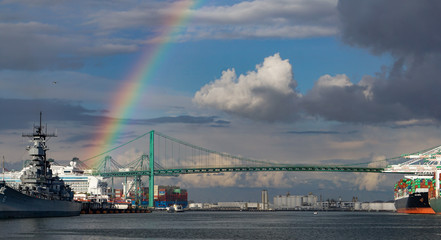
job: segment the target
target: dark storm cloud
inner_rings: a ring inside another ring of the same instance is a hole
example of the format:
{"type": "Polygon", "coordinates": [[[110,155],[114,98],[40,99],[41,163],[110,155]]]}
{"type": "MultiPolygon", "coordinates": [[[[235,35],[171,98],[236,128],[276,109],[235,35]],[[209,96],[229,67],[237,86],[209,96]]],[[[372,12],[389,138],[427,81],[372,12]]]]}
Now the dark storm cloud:
{"type": "Polygon", "coordinates": [[[72,105],[65,101],[63,101],[48,99],[26,100],[20,99],[0,99],[0,112],[2,112],[2,116],[0,119],[0,130],[9,129],[17,129],[28,128],[30,124],[35,123],[39,121],[39,111],[43,112],[44,121],[62,121],[79,122],[83,124],[93,124],[97,122],[97,118],[90,115],[93,111],[84,108],[78,105],[72,105]]]}
{"type": "Polygon", "coordinates": [[[0,32],[8,34],[0,34],[0,44],[4,46],[0,52],[0,69],[21,70],[37,70],[48,69],[52,70],[63,69],[78,69],[84,66],[85,58],[89,56],[101,56],[114,55],[124,53],[131,53],[137,50],[138,46],[132,40],[128,40],[97,38],[93,38],[88,35],[82,35],[76,32],[69,32],[69,27],[41,23],[37,22],[15,23],[0,23],[0,32]]]}
{"type": "Polygon", "coordinates": [[[26,70],[51,69],[76,69],[83,65],[75,58],[66,56],[72,56],[72,47],[77,40],[74,38],[63,36],[63,32],[57,26],[35,22],[28,22],[26,23],[0,23],[0,31],[8,34],[0,34],[0,43],[4,46],[0,52],[0,69],[26,70]]]}
{"type": "MultiPolygon", "coordinates": [[[[97,11],[98,4],[93,5],[90,1],[77,1],[71,3],[64,1],[2,1],[0,13],[0,43],[2,47],[0,51],[0,70],[6,69],[11,70],[52,70],[63,69],[74,70],[83,67],[86,57],[103,56],[134,52],[137,48],[136,41],[129,39],[110,38],[105,36],[97,36],[90,33],[98,30],[92,30],[85,22],[89,18],[89,14],[97,11]]],[[[108,6],[104,2],[101,6],[108,6]]]]}
{"type": "MultiPolygon", "coordinates": [[[[4,113],[0,119],[0,130],[21,129],[29,127],[30,124],[39,122],[39,112],[43,112],[43,120],[46,122],[50,121],[65,122],[69,122],[84,125],[94,126],[103,122],[106,117],[101,115],[102,111],[95,111],[87,109],[79,105],[75,105],[67,101],[48,99],[26,100],[20,99],[8,99],[0,98],[0,112],[4,113]]],[[[169,117],[169,116],[147,119],[142,119],[138,120],[132,119],[125,119],[124,124],[135,125],[168,124],[172,123],[195,124],[206,124],[209,126],[228,126],[231,122],[222,120],[215,116],[209,116],[205,117],[184,115],[183,116],[169,117]]],[[[77,136],[69,140],[76,141],[84,140],[85,136],[77,136]]]]}
{"type": "Polygon", "coordinates": [[[399,104],[384,104],[376,100],[376,98],[368,99],[363,92],[366,90],[366,87],[357,85],[345,86],[320,86],[316,84],[311,91],[306,94],[302,100],[302,105],[306,112],[311,115],[321,117],[328,120],[334,120],[344,122],[359,122],[370,123],[381,122],[385,120],[399,120],[407,117],[407,111],[399,104]]]}
{"type": "Polygon", "coordinates": [[[230,121],[220,120],[215,120],[219,117],[213,116],[203,117],[198,117],[186,115],[181,115],[183,116],[169,117],[170,116],[139,120],[127,120],[127,123],[132,124],[163,124],[174,123],[195,124],[211,124],[215,126],[225,126],[229,125],[230,121]]]}
{"type": "Polygon", "coordinates": [[[334,131],[323,131],[311,130],[309,131],[288,131],[285,133],[290,134],[307,135],[334,135],[351,134],[358,133],[358,131],[350,131],[346,132],[334,131]]]}
{"type": "MultiPolygon", "coordinates": [[[[128,119],[124,120],[124,123],[130,125],[147,125],[168,124],[172,123],[191,124],[205,124],[210,127],[228,127],[230,123],[229,121],[221,120],[215,120],[219,117],[214,116],[206,117],[197,117],[191,116],[185,115],[187,116],[167,117],[161,117],[149,119],[144,119],[138,120],[128,119]]],[[[73,135],[63,141],[64,142],[83,142],[90,139],[90,134],[86,133],[87,134],[79,134],[73,135]]],[[[127,132],[122,132],[120,135],[120,139],[129,139],[138,137],[139,133],[131,131],[127,132]]],[[[102,120],[98,121],[98,119],[103,119],[106,117],[96,117],[96,119],[92,119],[93,121],[88,123],[83,121],[83,124],[93,124],[101,122],[102,120]]],[[[93,144],[87,144],[82,146],[85,147],[96,146],[93,144]]],[[[115,142],[118,143],[123,143],[121,142],[115,142]]]]}
{"type": "Polygon", "coordinates": [[[381,53],[386,52],[395,54],[408,56],[410,54],[419,55],[441,50],[441,22],[440,20],[441,2],[425,0],[420,1],[408,0],[372,0],[368,1],[358,0],[339,0],[338,9],[341,21],[342,39],[347,43],[357,46],[368,48],[377,53],[381,53]]]}
{"type": "Polygon", "coordinates": [[[230,121],[220,120],[216,120],[218,121],[214,121],[213,124],[209,125],[212,127],[228,127],[230,125],[230,121]]]}
{"type": "Polygon", "coordinates": [[[330,84],[319,84],[320,80],[316,83],[312,90],[306,94],[302,100],[302,106],[306,113],[326,119],[347,122],[375,123],[416,119],[426,119],[441,120],[441,110],[438,105],[441,101],[441,96],[438,92],[441,88],[441,30],[441,23],[440,19],[441,7],[441,2],[406,0],[408,1],[381,1],[341,0],[338,6],[341,22],[341,32],[343,41],[353,46],[366,48],[375,53],[380,54],[384,53],[393,55],[394,61],[393,66],[385,67],[375,76],[365,76],[358,84],[354,84],[346,82],[337,84],[331,79],[330,84]]]}
{"type": "Polygon", "coordinates": [[[412,115],[418,118],[433,118],[441,121],[441,110],[438,105],[441,101],[441,95],[438,93],[441,88],[441,83],[440,79],[441,73],[441,53],[427,54],[421,57],[407,57],[406,62],[398,61],[386,79],[379,79],[375,87],[374,92],[380,102],[390,105],[396,103],[398,103],[410,111],[412,115]]]}

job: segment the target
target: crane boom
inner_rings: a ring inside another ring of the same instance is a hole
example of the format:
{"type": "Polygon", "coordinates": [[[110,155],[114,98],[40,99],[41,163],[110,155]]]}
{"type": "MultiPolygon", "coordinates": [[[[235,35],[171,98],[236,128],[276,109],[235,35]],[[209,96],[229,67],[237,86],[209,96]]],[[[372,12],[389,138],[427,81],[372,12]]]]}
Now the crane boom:
{"type": "Polygon", "coordinates": [[[383,172],[392,173],[413,173],[419,175],[429,175],[433,176],[437,169],[437,167],[441,167],[441,146],[439,146],[434,148],[426,150],[422,152],[410,154],[405,154],[401,157],[409,160],[402,163],[393,165],[389,165],[385,168],[383,172]]]}

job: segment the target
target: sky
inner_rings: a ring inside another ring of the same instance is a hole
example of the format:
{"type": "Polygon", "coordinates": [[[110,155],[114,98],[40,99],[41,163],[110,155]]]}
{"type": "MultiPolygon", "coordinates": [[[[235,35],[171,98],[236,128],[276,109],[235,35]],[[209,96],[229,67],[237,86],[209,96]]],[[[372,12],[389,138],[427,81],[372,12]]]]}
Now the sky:
{"type": "MultiPolygon", "coordinates": [[[[440,145],[441,96],[438,92],[441,87],[440,3],[427,1],[327,0],[173,1],[106,1],[2,0],[0,5],[0,150],[10,168],[19,168],[27,154],[24,149],[27,143],[20,134],[31,131],[41,110],[49,131],[57,131],[58,138],[49,140],[49,157],[61,162],[76,157],[87,159],[100,152],[153,130],[215,151],[278,163],[297,164],[347,164],[371,162],[370,166],[377,166],[379,160],[440,145]]],[[[305,195],[310,192],[328,198],[342,197],[349,200],[356,195],[361,201],[393,200],[393,185],[402,176],[381,174],[276,172],[272,173],[228,173],[216,175],[195,175],[155,179],[158,184],[179,185],[189,190],[189,198],[196,201],[258,201],[261,189],[267,189],[270,196],[287,194],[305,195]]]]}

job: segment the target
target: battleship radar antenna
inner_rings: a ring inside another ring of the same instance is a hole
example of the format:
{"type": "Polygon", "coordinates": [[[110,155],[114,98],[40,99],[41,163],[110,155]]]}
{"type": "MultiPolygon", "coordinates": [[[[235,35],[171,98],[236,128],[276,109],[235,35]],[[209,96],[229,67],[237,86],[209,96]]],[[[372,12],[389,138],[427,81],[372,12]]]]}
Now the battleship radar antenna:
{"type": "Polygon", "coordinates": [[[40,119],[39,130],[41,134],[42,132],[42,111],[40,111],[40,119]]]}

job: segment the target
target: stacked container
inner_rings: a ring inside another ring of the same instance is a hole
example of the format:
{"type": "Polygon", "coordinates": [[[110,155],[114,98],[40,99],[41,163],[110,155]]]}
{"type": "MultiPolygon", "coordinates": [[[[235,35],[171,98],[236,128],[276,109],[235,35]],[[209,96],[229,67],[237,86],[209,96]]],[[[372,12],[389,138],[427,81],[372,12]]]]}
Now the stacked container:
{"type": "Polygon", "coordinates": [[[431,188],[432,190],[434,185],[433,183],[435,181],[431,178],[417,178],[413,179],[407,178],[403,178],[395,184],[394,191],[395,199],[402,197],[408,196],[410,194],[416,193],[418,189],[428,189],[430,195],[431,188]]]}
{"type": "MultiPolygon", "coordinates": [[[[181,205],[185,208],[188,204],[188,194],[185,189],[181,189],[177,186],[159,186],[155,185],[155,188],[157,188],[157,196],[155,193],[155,207],[161,208],[165,208],[175,204],[181,205]]],[[[141,205],[148,205],[149,193],[149,187],[143,187],[140,191],[139,196],[141,205]]],[[[127,198],[131,199],[133,203],[136,198],[135,190],[128,193],[127,198]]]]}

